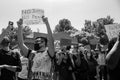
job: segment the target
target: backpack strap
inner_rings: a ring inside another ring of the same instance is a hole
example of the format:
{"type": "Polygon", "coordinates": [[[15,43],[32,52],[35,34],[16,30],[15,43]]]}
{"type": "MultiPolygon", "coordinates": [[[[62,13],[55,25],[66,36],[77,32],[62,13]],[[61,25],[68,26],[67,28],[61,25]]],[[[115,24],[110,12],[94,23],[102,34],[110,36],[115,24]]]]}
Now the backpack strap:
{"type": "Polygon", "coordinates": [[[55,55],[52,57],[47,49],[47,52],[49,56],[51,59],[51,60],[55,59],[55,55]]]}
{"type": "Polygon", "coordinates": [[[54,76],[55,66],[55,61],[54,63],[55,57],[56,56],[52,57],[51,58],[49,51],[47,49],[47,52],[48,54],[51,59],[51,67],[50,71],[51,75],[51,79],[49,80],[52,80],[54,76]]]}

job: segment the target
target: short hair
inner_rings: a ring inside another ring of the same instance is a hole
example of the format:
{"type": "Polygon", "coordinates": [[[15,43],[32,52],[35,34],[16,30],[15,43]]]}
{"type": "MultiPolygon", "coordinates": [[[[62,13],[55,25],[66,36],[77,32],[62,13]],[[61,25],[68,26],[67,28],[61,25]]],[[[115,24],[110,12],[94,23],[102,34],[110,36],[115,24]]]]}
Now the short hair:
{"type": "Polygon", "coordinates": [[[8,46],[9,42],[10,44],[10,40],[6,35],[1,42],[0,44],[3,46],[8,46]]]}
{"type": "Polygon", "coordinates": [[[36,37],[35,40],[40,38],[44,40],[45,42],[45,46],[47,46],[48,39],[45,37],[36,37]]]}

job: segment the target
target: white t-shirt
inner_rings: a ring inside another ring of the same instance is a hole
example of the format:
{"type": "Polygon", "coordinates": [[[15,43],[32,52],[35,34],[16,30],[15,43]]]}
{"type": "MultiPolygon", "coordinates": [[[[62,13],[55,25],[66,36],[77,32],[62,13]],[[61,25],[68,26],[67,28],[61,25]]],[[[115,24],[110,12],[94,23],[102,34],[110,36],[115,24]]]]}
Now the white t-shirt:
{"type": "Polygon", "coordinates": [[[28,65],[28,58],[23,57],[19,58],[21,59],[22,69],[22,71],[18,73],[18,77],[23,79],[27,79],[28,71],[27,69],[28,65]]]}

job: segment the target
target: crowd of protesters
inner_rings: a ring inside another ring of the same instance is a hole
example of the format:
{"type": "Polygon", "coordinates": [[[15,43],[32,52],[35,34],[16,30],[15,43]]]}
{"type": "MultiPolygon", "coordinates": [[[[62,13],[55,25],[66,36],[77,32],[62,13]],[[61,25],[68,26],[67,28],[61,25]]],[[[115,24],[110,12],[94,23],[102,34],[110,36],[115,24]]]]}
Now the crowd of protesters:
{"type": "Polygon", "coordinates": [[[107,49],[103,51],[99,48],[100,44],[99,43],[97,44],[95,49],[87,49],[83,43],[80,43],[72,45],[66,45],[58,47],[54,47],[54,41],[48,19],[46,17],[42,17],[43,21],[46,25],[48,34],[47,38],[45,37],[38,37],[35,39],[34,46],[34,50],[29,49],[24,43],[22,28],[23,28],[23,20],[21,19],[17,22],[18,28],[18,34],[17,32],[18,40],[18,47],[17,49],[18,51],[10,49],[10,41],[8,37],[7,36],[8,33],[11,29],[12,24],[9,24],[6,30],[4,30],[2,34],[0,36],[0,47],[1,45],[0,54],[0,80],[120,80],[120,54],[120,48],[119,50],[120,44],[120,33],[117,38],[114,38],[109,41],[108,47],[107,49]]]}

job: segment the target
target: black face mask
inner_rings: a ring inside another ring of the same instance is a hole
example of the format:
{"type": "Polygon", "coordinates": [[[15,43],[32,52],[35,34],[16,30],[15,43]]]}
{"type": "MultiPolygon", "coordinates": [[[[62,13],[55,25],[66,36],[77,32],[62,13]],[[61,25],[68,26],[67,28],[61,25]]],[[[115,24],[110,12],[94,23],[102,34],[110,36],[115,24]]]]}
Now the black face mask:
{"type": "Polygon", "coordinates": [[[35,43],[34,46],[34,50],[37,51],[41,48],[38,43],[35,43]]]}

